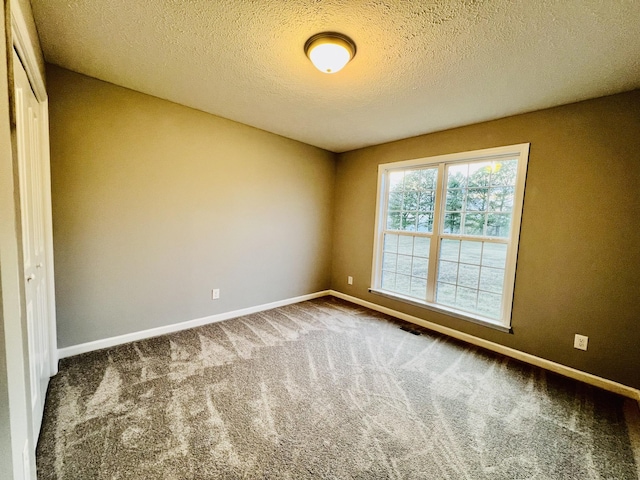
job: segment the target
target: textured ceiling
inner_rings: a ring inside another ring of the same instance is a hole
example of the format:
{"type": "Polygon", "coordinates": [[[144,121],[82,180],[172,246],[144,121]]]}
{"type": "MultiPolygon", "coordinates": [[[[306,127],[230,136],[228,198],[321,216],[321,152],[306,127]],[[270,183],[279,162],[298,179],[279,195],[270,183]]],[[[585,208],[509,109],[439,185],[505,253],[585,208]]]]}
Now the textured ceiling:
{"type": "Polygon", "coordinates": [[[375,0],[291,0],[31,0],[46,61],[68,69],[334,151],[342,151],[614,93],[640,88],[640,0],[471,0],[427,1],[375,0]],[[357,43],[357,57],[340,72],[333,75],[319,73],[306,58],[302,47],[309,36],[329,29],[347,34],[357,43]]]}

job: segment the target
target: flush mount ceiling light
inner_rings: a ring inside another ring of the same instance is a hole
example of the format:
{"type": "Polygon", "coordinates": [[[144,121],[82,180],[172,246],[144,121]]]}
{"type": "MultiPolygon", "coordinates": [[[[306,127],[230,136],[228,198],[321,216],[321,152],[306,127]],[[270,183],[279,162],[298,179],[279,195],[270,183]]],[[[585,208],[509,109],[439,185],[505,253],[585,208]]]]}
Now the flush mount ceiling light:
{"type": "Polygon", "coordinates": [[[350,38],[342,34],[334,32],[323,32],[315,35],[308,39],[304,46],[304,50],[307,56],[318,70],[325,73],[335,73],[341,70],[356,54],[356,45],[350,38]]]}

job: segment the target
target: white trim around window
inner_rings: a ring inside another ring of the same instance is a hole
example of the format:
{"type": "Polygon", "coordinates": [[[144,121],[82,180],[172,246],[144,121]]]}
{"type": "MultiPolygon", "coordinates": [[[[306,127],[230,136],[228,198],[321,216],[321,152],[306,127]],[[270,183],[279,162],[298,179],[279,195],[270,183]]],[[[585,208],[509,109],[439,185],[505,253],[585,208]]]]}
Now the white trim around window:
{"type": "Polygon", "coordinates": [[[371,292],[505,331],[510,331],[517,255],[528,158],[530,143],[409,160],[379,165],[371,292]]]}

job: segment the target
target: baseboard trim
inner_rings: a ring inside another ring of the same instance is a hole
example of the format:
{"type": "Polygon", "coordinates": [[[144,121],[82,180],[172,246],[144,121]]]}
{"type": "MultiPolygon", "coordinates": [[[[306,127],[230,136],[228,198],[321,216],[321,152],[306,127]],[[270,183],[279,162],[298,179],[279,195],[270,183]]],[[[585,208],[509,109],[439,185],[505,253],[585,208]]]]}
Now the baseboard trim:
{"type": "Polygon", "coordinates": [[[508,347],[395,310],[333,290],[325,290],[317,292],[274,302],[218,314],[183,322],[94,341],[58,349],[58,358],[60,359],[128,343],[218,322],[275,308],[330,295],[415,324],[473,345],[478,346],[553,372],[633,399],[640,403],[640,390],[570,367],[508,347]]]}
{"type": "Polygon", "coordinates": [[[329,294],[333,296],[392,316],[421,326],[434,331],[524,362],[559,374],[633,399],[640,402],[640,390],[570,367],[508,347],[434,323],[346,294],[330,289],[329,294]]]}
{"type": "Polygon", "coordinates": [[[80,344],[58,349],[58,358],[61,359],[85,353],[158,336],[218,322],[271,309],[301,302],[330,295],[330,291],[326,290],[309,294],[260,305],[213,315],[183,322],[136,332],[94,341],[80,344]]]}

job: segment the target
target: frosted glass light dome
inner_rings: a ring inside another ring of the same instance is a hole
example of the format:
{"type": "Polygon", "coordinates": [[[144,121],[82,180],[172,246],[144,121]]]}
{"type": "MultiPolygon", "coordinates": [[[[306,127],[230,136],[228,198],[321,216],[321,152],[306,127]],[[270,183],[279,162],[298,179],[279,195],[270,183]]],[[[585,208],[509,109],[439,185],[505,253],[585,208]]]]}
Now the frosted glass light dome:
{"type": "Polygon", "coordinates": [[[356,50],[354,42],[347,37],[341,34],[333,32],[324,32],[313,36],[306,41],[305,48],[305,53],[317,69],[322,72],[332,74],[339,71],[355,56],[356,50]]]}

